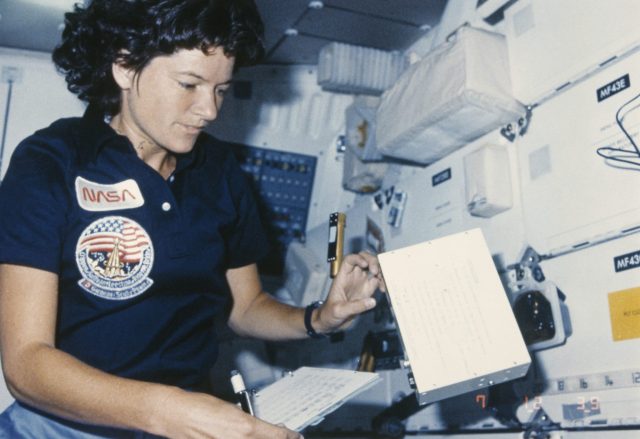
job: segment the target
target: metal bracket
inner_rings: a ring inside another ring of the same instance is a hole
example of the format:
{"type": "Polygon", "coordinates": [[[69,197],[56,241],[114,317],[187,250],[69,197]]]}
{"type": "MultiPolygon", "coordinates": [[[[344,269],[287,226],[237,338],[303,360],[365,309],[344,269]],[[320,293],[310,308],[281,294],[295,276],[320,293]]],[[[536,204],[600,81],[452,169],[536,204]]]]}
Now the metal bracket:
{"type": "Polygon", "coordinates": [[[445,40],[446,42],[450,42],[453,39],[460,29],[467,27],[470,27],[470,23],[467,21],[466,21],[452,31],[446,36],[445,40]]]}
{"type": "Polygon", "coordinates": [[[540,255],[531,247],[527,246],[519,263],[506,267],[515,271],[516,279],[517,282],[521,282],[527,278],[532,277],[537,282],[542,282],[546,279],[539,263],[542,259],[540,255]]]}
{"type": "Polygon", "coordinates": [[[554,424],[544,410],[540,407],[535,413],[523,435],[523,439],[550,439],[550,430],[557,429],[557,424],[554,424]]]}
{"type": "Polygon", "coordinates": [[[514,141],[516,137],[516,133],[513,122],[500,129],[500,134],[504,137],[510,142],[514,141]]]}
{"type": "Polygon", "coordinates": [[[0,82],[5,83],[20,83],[22,79],[23,74],[23,70],[21,67],[9,66],[2,66],[1,74],[0,78],[0,82]]]}
{"type": "Polygon", "coordinates": [[[339,154],[343,153],[346,151],[347,145],[346,135],[339,135],[337,139],[336,140],[336,149],[339,154]]]}
{"type": "Polygon", "coordinates": [[[521,136],[525,135],[528,129],[532,114],[532,106],[526,106],[525,109],[525,114],[515,122],[510,123],[502,128],[500,131],[501,135],[511,142],[515,141],[516,136],[521,136]]]}
{"type": "Polygon", "coordinates": [[[525,115],[518,120],[518,132],[519,136],[524,136],[526,133],[528,129],[532,115],[532,111],[533,107],[531,105],[527,105],[525,111],[525,115]]]}

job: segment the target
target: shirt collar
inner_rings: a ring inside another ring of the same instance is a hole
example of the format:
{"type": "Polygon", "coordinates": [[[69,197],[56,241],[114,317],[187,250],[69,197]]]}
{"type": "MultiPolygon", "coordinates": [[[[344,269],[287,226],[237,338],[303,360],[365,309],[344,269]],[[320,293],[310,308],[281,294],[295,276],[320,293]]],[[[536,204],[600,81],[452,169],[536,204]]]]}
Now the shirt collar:
{"type": "Polygon", "coordinates": [[[82,123],[77,133],[78,151],[79,158],[82,163],[86,163],[94,161],[97,157],[101,149],[111,140],[119,136],[105,121],[103,113],[94,105],[89,104],[82,118],[82,123]]]}
{"type": "MultiPolygon", "coordinates": [[[[82,118],[83,123],[77,133],[78,151],[80,162],[84,164],[95,161],[101,152],[108,144],[110,148],[120,148],[129,152],[135,154],[133,147],[126,137],[118,134],[106,121],[104,115],[97,106],[89,104],[82,118]]],[[[178,163],[176,172],[186,168],[193,163],[200,163],[203,155],[201,150],[205,135],[201,134],[190,152],[178,155],[178,163]]]]}

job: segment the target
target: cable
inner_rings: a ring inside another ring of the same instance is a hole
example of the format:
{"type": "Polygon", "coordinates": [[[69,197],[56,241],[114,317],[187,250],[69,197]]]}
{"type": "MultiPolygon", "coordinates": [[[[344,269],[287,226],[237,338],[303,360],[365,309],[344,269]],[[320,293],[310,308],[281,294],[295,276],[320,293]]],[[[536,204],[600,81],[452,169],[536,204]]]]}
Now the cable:
{"type": "MultiPolygon", "coordinates": [[[[0,145],[0,172],[2,171],[3,157],[5,148],[7,131],[8,123],[9,119],[10,107],[12,96],[13,80],[8,80],[8,88],[5,111],[3,127],[1,140],[0,145]]],[[[2,179],[0,174],[0,181],[2,179]]]]}
{"type": "MultiPolygon", "coordinates": [[[[621,130],[622,130],[631,143],[635,150],[636,154],[640,157],[640,150],[622,124],[622,119],[625,117],[620,117],[620,113],[624,107],[630,104],[639,98],[640,98],[640,93],[621,106],[616,113],[616,121],[621,130]]],[[[634,109],[638,107],[637,105],[634,109]]]]}
{"type": "Polygon", "coordinates": [[[601,147],[596,150],[597,154],[607,160],[619,163],[625,163],[633,166],[626,166],[614,163],[607,163],[611,166],[622,169],[633,170],[640,171],[640,158],[635,152],[619,148],[607,147],[601,147]],[[629,158],[622,158],[620,154],[629,154],[629,158]],[[633,159],[639,160],[637,161],[631,159],[633,159]]]}
{"type": "Polygon", "coordinates": [[[629,112],[639,107],[640,107],[640,103],[628,111],[621,117],[620,115],[623,109],[640,98],[640,93],[628,101],[623,104],[617,111],[615,117],[617,124],[631,144],[634,150],[632,150],[621,148],[617,148],[610,146],[599,147],[596,151],[598,155],[608,160],[616,163],[608,163],[608,165],[624,169],[640,171],[640,150],[630,134],[628,133],[623,124],[623,120],[629,112]],[[631,166],[631,167],[623,165],[625,164],[631,166]],[[623,163],[621,165],[617,163],[623,163]]]}

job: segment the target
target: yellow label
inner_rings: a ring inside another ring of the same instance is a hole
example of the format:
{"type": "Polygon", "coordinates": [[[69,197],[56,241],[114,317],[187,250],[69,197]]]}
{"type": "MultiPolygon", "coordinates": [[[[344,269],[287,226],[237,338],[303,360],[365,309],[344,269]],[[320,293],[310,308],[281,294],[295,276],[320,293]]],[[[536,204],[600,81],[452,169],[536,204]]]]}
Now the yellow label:
{"type": "Polygon", "coordinates": [[[618,341],[636,338],[640,338],[640,288],[633,288],[625,290],[609,293],[608,298],[610,313],[613,340],[618,341]]]}

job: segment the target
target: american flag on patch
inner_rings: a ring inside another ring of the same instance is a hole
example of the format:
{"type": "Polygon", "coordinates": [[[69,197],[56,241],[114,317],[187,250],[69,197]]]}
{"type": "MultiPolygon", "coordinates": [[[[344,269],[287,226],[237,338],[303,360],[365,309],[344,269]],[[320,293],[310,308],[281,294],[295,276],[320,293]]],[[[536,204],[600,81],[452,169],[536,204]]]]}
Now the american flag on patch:
{"type": "Polygon", "coordinates": [[[87,249],[89,253],[98,252],[102,252],[111,253],[118,243],[118,250],[119,260],[124,263],[136,263],[140,261],[142,257],[142,253],[149,244],[149,240],[145,231],[135,223],[121,218],[109,218],[93,226],[81,240],[78,247],[80,251],[87,249]]]}

